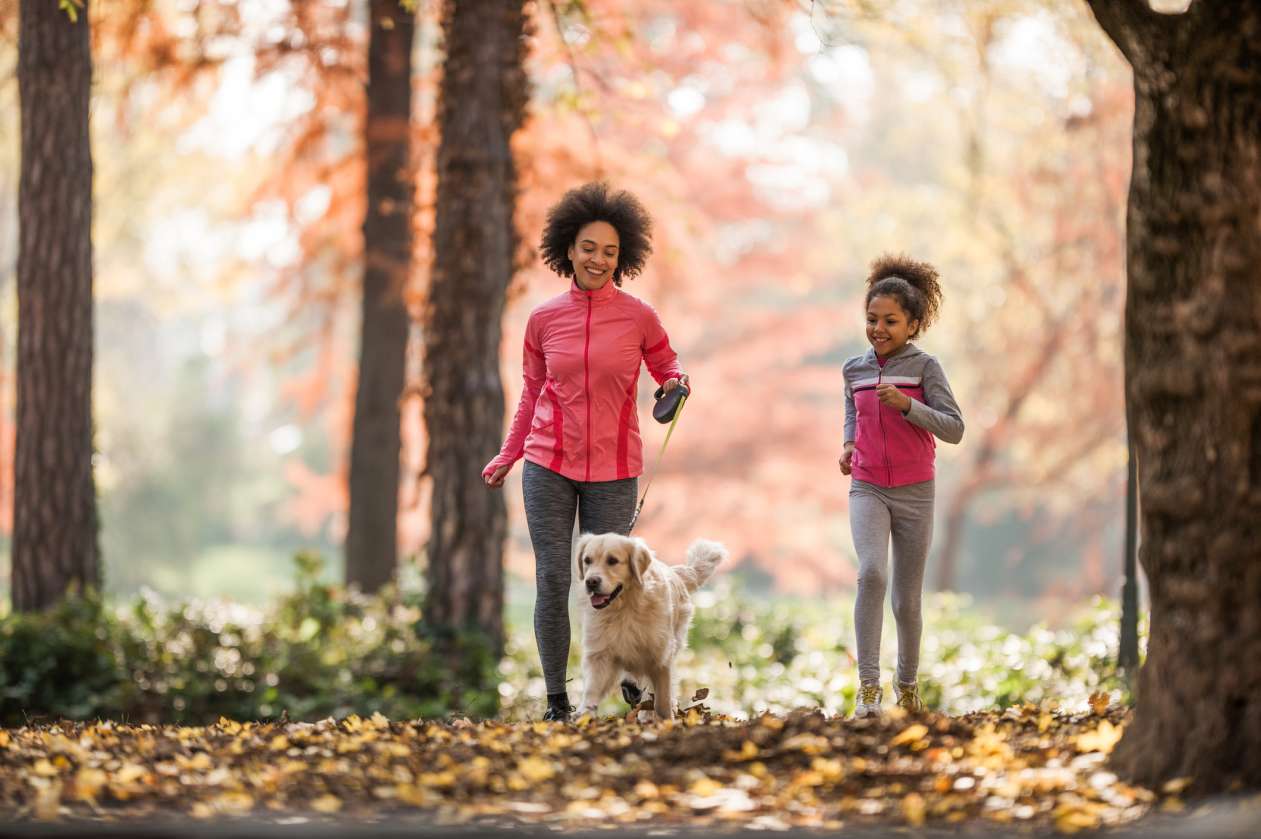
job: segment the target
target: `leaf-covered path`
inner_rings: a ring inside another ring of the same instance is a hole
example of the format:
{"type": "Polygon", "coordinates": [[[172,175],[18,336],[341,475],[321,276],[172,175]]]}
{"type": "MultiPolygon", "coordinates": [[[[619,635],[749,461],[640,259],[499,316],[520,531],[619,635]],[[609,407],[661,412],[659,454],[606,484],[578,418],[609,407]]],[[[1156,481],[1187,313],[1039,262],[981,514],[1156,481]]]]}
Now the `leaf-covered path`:
{"type": "Polygon", "coordinates": [[[7,819],[48,821],[246,818],[252,822],[387,822],[404,819],[451,825],[527,823],[570,828],[705,826],[720,830],[741,827],[769,829],[916,826],[951,828],[1017,824],[1065,832],[1131,823],[1147,814],[1181,810],[1181,782],[1156,791],[1125,785],[1104,764],[1125,723],[1125,710],[1103,707],[1073,715],[1030,707],[956,717],[931,714],[909,717],[895,711],[878,720],[844,720],[806,711],[739,722],[708,713],[698,704],[671,723],[642,725],[619,718],[580,719],[574,723],[390,722],[381,716],[309,723],[239,723],[226,720],[207,727],[66,723],[0,731],[0,811],[7,819]]]}

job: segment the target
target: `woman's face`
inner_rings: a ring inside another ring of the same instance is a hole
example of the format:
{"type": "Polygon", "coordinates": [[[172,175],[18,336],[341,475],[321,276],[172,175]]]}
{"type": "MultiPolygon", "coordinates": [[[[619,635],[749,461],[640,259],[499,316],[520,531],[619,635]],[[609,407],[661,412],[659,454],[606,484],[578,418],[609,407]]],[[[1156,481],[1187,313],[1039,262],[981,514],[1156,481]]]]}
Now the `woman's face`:
{"type": "Polygon", "coordinates": [[[868,306],[866,332],[869,341],[879,357],[886,358],[906,344],[919,322],[910,319],[907,313],[894,297],[879,295],[872,298],[868,306]]]}
{"type": "Polygon", "coordinates": [[[581,227],[575,241],[569,248],[568,255],[573,267],[576,281],[582,289],[592,291],[603,287],[612,277],[617,267],[620,239],[616,228],[604,221],[595,221],[581,227]]]}

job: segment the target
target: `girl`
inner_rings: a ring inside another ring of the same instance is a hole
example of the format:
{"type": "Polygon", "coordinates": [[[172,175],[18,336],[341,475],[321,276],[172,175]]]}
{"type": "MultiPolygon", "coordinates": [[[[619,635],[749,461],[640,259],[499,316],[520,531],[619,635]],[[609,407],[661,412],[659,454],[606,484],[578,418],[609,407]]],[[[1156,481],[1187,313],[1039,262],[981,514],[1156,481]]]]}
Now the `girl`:
{"type": "Polygon", "coordinates": [[[643,458],[636,411],[638,377],[642,362],[666,392],[688,383],[656,312],[647,304],[620,290],[623,278],[639,274],[650,251],[650,218],[636,198],[624,190],[613,194],[605,184],[591,183],[570,191],[549,211],[540,248],[543,260],[556,274],[570,279],[570,289],[533,310],[527,324],[523,353],[524,387],[516,414],[499,454],[486,465],[482,474],[488,487],[500,488],[513,463],[525,456],[522,484],[526,516],[535,557],[537,593],[533,624],[549,697],[544,720],[567,720],[571,711],[565,686],[570,639],[568,604],[572,564],[570,552],[576,511],[582,533],[626,533],[635,505],[643,458]]]}
{"type": "Polygon", "coordinates": [[[867,279],[866,334],[872,349],[845,362],[845,444],[839,463],[841,473],[853,476],[850,492],[850,520],[859,566],[855,619],[860,681],[854,716],[878,715],[883,694],[880,684],[879,655],[890,538],[893,546],[892,607],[897,626],[898,658],[894,691],[897,704],[912,712],[922,708],[916,681],[921,631],[921,597],[924,568],[932,533],[934,497],[934,436],[956,445],[962,438],[965,425],[939,361],[910,344],[937,318],[942,296],[937,273],[931,265],[888,254],[875,261],[867,279]]]}

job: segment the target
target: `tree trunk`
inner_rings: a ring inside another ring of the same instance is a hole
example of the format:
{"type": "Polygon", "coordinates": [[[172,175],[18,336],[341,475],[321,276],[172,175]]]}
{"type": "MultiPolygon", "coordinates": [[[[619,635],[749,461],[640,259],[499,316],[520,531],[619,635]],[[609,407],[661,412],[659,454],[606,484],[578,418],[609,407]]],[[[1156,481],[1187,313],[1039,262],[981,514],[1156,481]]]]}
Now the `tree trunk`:
{"type": "Polygon", "coordinates": [[[1134,157],[1127,218],[1126,393],[1131,403],[1140,481],[1141,558],[1150,587],[1151,629],[1146,662],[1138,677],[1136,713],[1113,757],[1120,773],[1147,785],[1186,775],[1200,792],[1226,788],[1235,778],[1252,787],[1261,783],[1261,473],[1261,117],[1261,5],[1195,2],[1184,15],[1159,16],[1138,0],[1090,0],[1095,17],[1130,62],[1135,83],[1134,157]]]}
{"type": "Polygon", "coordinates": [[[488,491],[480,477],[481,468],[497,453],[503,431],[504,394],[499,372],[502,310],[513,271],[517,239],[514,223],[516,179],[510,140],[522,121],[528,92],[524,68],[526,19],[522,2],[515,0],[447,1],[442,12],[446,55],[441,92],[434,269],[427,310],[424,371],[428,388],[424,411],[429,440],[426,468],[433,482],[428,560],[429,602],[425,617],[432,627],[447,630],[475,627],[486,633],[498,651],[502,649],[503,572],[502,560],[508,525],[502,492],[488,491]]]}
{"type": "Polygon", "coordinates": [[[24,612],[51,607],[76,585],[80,590],[100,583],[97,510],[92,468],[93,279],[92,270],[92,164],[89,128],[89,104],[92,70],[86,1],[73,22],[52,0],[23,0],[20,6],[19,81],[21,124],[21,164],[19,204],[17,383],[12,591],[13,607],[24,612]]]}
{"type": "Polygon", "coordinates": [[[1118,666],[1130,681],[1139,663],[1137,558],[1138,534],[1138,472],[1133,440],[1127,419],[1127,469],[1123,571],[1123,584],[1121,600],[1121,613],[1119,639],[1118,666]]]}
{"type": "Polygon", "coordinates": [[[349,477],[349,524],[346,539],[346,582],[372,593],[393,579],[397,562],[397,525],[401,447],[399,402],[404,385],[409,318],[403,295],[409,272],[412,249],[411,216],[413,187],[409,162],[411,95],[411,57],[415,20],[398,0],[370,0],[371,23],[365,145],[367,168],[367,201],[364,224],[364,270],[361,341],[349,477]]]}

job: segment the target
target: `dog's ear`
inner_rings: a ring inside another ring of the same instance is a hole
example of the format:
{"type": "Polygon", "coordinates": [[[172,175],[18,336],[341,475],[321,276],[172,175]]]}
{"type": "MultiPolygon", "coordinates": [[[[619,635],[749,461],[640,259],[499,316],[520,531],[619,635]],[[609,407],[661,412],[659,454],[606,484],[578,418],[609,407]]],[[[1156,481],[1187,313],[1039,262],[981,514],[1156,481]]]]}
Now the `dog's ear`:
{"type": "Polygon", "coordinates": [[[582,579],[584,571],[582,560],[587,546],[594,538],[595,534],[589,533],[582,533],[578,538],[575,545],[573,562],[577,579],[582,579]]]}
{"type": "Polygon", "coordinates": [[[639,538],[633,538],[634,548],[630,560],[631,572],[637,581],[642,582],[643,578],[647,571],[652,560],[651,552],[646,542],[639,538]]]}

